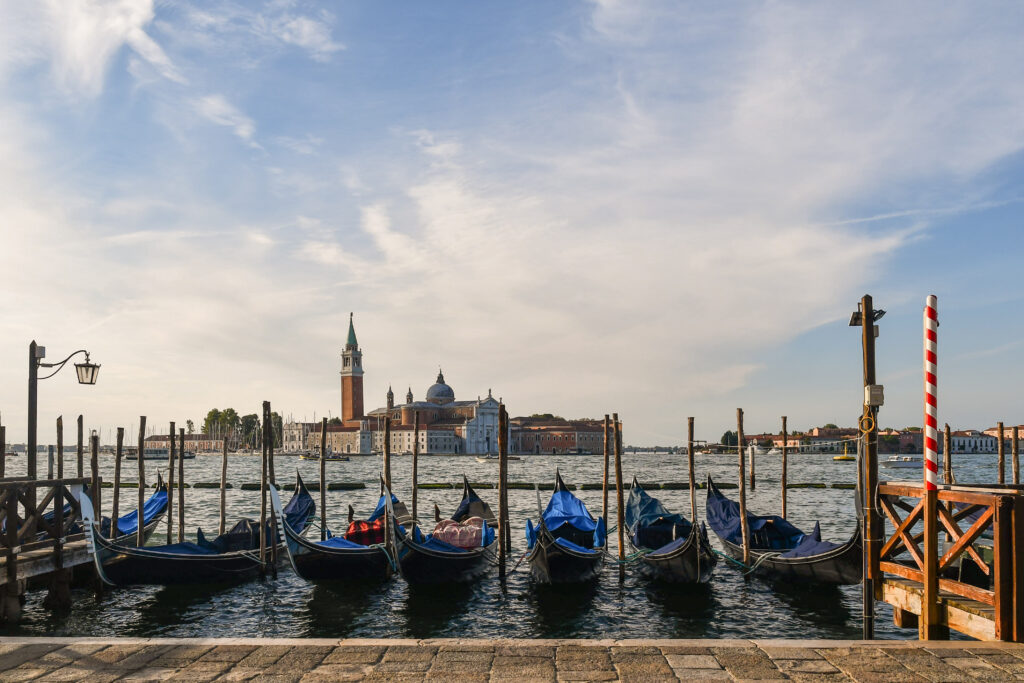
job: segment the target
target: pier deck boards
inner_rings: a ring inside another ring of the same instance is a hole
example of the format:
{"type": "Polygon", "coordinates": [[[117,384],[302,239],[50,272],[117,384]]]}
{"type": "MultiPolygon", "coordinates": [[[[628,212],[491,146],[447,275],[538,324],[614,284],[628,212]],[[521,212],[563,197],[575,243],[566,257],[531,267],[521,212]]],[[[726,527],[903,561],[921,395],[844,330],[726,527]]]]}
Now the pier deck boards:
{"type": "Polygon", "coordinates": [[[514,681],[629,680],[640,681],[737,680],[932,681],[1010,680],[1024,677],[1024,645],[1007,643],[880,641],[743,640],[490,640],[172,639],[0,638],[0,680],[235,680],[323,681],[332,680],[403,680],[514,681]]]}
{"type": "MultiPolygon", "coordinates": [[[[56,570],[53,551],[48,549],[42,549],[17,553],[17,580],[23,580],[51,573],[56,570]]],[[[68,569],[80,565],[93,563],[92,557],[87,548],[85,539],[67,542],[63,547],[63,568],[68,569]]],[[[8,574],[6,570],[7,558],[0,556],[0,586],[8,583],[8,574]]]]}

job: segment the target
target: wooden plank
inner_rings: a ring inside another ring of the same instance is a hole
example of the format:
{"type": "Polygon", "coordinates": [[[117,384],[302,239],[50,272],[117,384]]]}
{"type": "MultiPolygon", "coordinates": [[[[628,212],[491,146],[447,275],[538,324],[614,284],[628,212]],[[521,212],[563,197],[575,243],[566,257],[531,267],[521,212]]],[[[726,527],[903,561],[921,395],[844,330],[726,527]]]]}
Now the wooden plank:
{"type": "Polygon", "coordinates": [[[993,531],[994,543],[994,575],[996,630],[996,637],[1001,640],[1013,640],[1013,606],[1012,602],[1013,584],[1013,556],[1017,551],[1013,546],[1012,523],[1012,496],[1000,496],[995,507],[995,518],[993,531]]]}
{"type": "Polygon", "coordinates": [[[921,583],[923,579],[923,572],[897,563],[885,561],[879,561],[879,567],[881,571],[893,574],[915,582],[921,583]]]}
{"type": "Polygon", "coordinates": [[[989,568],[974,548],[970,545],[983,533],[994,513],[994,509],[989,507],[970,528],[966,533],[961,532],[959,528],[952,519],[948,519],[948,513],[945,508],[940,506],[939,511],[940,518],[955,541],[939,561],[939,570],[945,568],[966,550],[986,575],[989,575],[989,568]]]}
{"type": "Polygon", "coordinates": [[[940,578],[938,582],[939,588],[943,591],[969,599],[986,605],[993,606],[996,604],[996,592],[953,580],[940,578]]]}

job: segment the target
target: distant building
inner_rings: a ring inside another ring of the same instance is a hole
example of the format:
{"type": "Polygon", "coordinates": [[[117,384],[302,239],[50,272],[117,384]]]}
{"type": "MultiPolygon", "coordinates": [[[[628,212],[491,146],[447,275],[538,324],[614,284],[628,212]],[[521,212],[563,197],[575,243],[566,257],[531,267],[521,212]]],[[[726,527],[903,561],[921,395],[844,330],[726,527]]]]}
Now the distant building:
{"type": "Polygon", "coordinates": [[[997,437],[988,435],[986,432],[981,432],[977,430],[963,430],[951,432],[951,451],[954,453],[993,453],[997,452],[997,437]]]}
{"type": "Polygon", "coordinates": [[[550,417],[518,417],[510,419],[510,451],[519,454],[574,454],[603,453],[604,445],[604,429],[602,420],[568,420],[550,417]]]}
{"type": "MultiPolygon", "coordinates": [[[[1004,448],[1008,453],[1012,446],[1012,435],[1013,425],[1004,425],[1003,432],[1004,448]]],[[[998,426],[986,429],[983,433],[993,438],[993,443],[998,444],[998,426]]],[[[1024,447],[1024,425],[1018,425],[1018,448],[1024,447]]]]}
{"type": "Polygon", "coordinates": [[[300,422],[290,421],[282,425],[282,452],[293,453],[307,449],[307,441],[310,432],[317,424],[309,422],[300,422]]]}

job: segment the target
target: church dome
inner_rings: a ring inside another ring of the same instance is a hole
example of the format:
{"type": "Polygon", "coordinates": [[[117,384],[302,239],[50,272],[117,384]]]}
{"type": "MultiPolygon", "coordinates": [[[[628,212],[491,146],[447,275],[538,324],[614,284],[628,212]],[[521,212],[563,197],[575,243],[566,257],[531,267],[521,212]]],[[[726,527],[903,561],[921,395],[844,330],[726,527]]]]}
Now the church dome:
{"type": "Polygon", "coordinates": [[[454,392],[452,388],[446,384],[442,372],[439,371],[435,384],[429,387],[426,394],[426,400],[430,402],[443,405],[454,401],[454,392]]]}

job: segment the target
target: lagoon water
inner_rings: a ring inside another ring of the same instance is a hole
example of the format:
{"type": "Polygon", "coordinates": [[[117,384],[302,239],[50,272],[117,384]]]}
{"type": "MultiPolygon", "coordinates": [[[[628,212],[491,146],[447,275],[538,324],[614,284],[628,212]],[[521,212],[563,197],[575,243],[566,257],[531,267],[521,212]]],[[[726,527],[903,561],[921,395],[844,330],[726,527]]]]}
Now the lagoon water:
{"type": "MultiPolygon", "coordinates": [[[[232,585],[114,587],[97,599],[89,589],[75,589],[72,612],[58,616],[41,607],[45,591],[30,591],[22,622],[0,629],[3,635],[218,637],[369,637],[662,638],[860,638],[861,587],[784,586],[755,578],[744,581],[741,573],[722,560],[708,587],[676,587],[650,584],[629,568],[622,584],[616,567],[608,563],[599,581],[581,588],[535,586],[524,561],[510,576],[503,591],[495,571],[474,584],[458,587],[410,587],[398,577],[373,588],[306,583],[284,565],[277,578],[232,585]]],[[[853,490],[800,488],[788,490],[788,519],[807,531],[820,519],[823,538],[835,541],[847,540],[856,525],[853,490]]],[[[355,456],[348,462],[327,463],[328,481],[365,482],[365,490],[327,491],[329,527],[343,531],[349,503],[355,508],[357,518],[368,515],[377,498],[380,457],[355,456]]],[[[568,484],[600,483],[603,465],[602,456],[527,456],[509,463],[509,481],[551,483],[557,466],[568,484]]],[[[467,456],[421,456],[419,481],[460,483],[464,471],[472,482],[496,482],[497,462],[480,463],[467,456]]],[[[242,516],[259,517],[259,492],[240,490],[239,483],[259,481],[259,459],[249,456],[229,457],[228,525],[242,516]]],[[[788,482],[856,483],[856,462],[833,462],[831,455],[790,455],[788,482]]],[[[635,474],[640,481],[686,482],[686,456],[628,453],[622,463],[627,484],[635,474]]],[[[779,456],[757,456],[757,490],[747,494],[750,511],[765,514],[779,512],[779,456]]],[[[196,526],[215,535],[218,521],[218,489],[186,489],[186,535],[194,540],[196,526]]],[[[537,519],[537,498],[533,490],[509,490],[514,564],[525,552],[524,524],[527,516],[537,519]]],[[[995,481],[995,455],[958,455],[956,473],[959,481],[995,481]]],[[[695,469],[701,482],[709,474],[719,482],[737,482],[736,456],[698,455],[695,469]]],[[[419,489],[420,518],[431,519],[435,502],[444,516],[453,513],[462,489],[419,489]]],[[[318,462],[278,455],[274,462],[280,485],[294,480],[296,467],[308,483],[318,481],[318,462]]],[[[219,482],[221,457],[200,456],[185,462],[186,482],[219,482]]],[[[888,606],[877,603],[876,635],[882,638],[916,638],[916,630],[895,629],[888,606]]],[[[395,494],[409,502],[412,458],[397,456],[392,465],[395,494]]],[[[689,493],[685,490],[651,491],[671,509],[689,515],[689,493]]],[[[576,491],[596,517],[601,511],[601,490],[576,491]]],[[[917,480],[918,470],[882,470],[882,479],[917,480]]],[[[136,504],[136,489],[121,492],[121,510],[128,511],[136,504]]],[[[8,460],[8,476],[24,474],[24,456],[8,460]]],[[[101,477],[113,480],[113,456],[101,456],[101,477]]],[[[123,463],[123,479],[135,480],[136,462],[123,463]]],[[[477,489],[496,511],[496,490],[477,489]]],[[[146,461],[148,480],[167,464],[146,461]]],[[[110,514],[112,490],[103,489],[103,511],[110,514]]],[[[697,491],[698,519],[704,519],[704,490],[697,491]]],[[[164,524],[151,542],[165,541],[164,524]]],[[[610,495],[610,519],[615,520],[613,489],[610,495]]],[[[615,554],[615,535],[609,549],[615,554]]]]}

